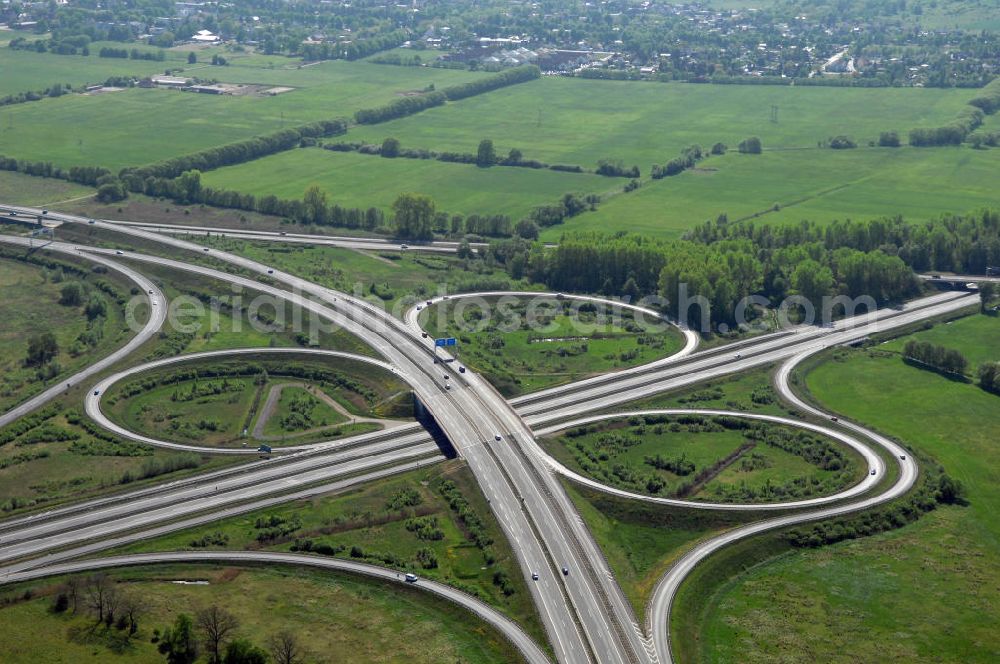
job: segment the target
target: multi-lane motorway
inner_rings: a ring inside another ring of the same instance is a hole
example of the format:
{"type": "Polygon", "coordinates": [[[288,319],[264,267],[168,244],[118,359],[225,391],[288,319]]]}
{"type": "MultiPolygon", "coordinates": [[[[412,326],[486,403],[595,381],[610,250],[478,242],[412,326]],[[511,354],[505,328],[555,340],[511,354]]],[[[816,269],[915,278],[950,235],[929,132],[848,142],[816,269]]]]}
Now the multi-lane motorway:
{"type": "MultiPolygon", "coordinates": [[[[559,661],[639,662],[671,659],[665,633],[670,601],[686,570],[730,539],[683,559],[663,581],[651,605],[649,630],[640,628],[606,561],[551,471],[565,472],[536,443],[532,429],[586,415],[665,390],[754,367],[801,357],[885,329],[952,312],[969,305],[972,299],[960,293],[946,293],[917,301],[900,310],[883,311],[863,321],[842,321],[829,328],[804,328],[763,337],[732,347],[696,353],[690,339],[685,354],[649,365],[548,390],[507,402],[474,372],[457,373],[447,364],[435,364],[432,348],[416,327],[394,319],[367,303],[241,257],[139,228],[96,221],[90,226],[156,241],[181,251],[207,255],[264,279],[231,274],[191,263],[124,252],[120,259],[149,261],[264,292],[296,304],[342,326],[367,340],[411,386],[473,471],[516,553],[559,661]]],[[[106,543],[150,535],[194,520],[216,518],[217,510],[238,510],[258,499],[283,500],[297,491],[281,492],[277,484],[323,486],[327,480],[347,476],[341,483],[372,472],[371,459],[382,459],[385,473],[402,457],[414,463],[436,462],[435,451],[427,447],[427,437],[413,427],[401,427],[399,431],[374,435],[352,453],[352,441],[340,441],[344,448],[309,450],[221,477],[219,483],[195,481],[174,488],[170,494],[151,493],[147,498],[169,499],[157,509],[138,509],[139,501],[106,499],[93,510],[65,509],[0,525],[0,560],[22,560],[6,570],[34,568],[103,548],[106,543]],[[24,561],[26,557],[47,552],[45,558],[24,561]]],[[[857,509],[905,491],[906,463],[899,481],[880,495],[819,510],[797,512],[793,518],[818,518],[827,511],[857,509]]],[[[53,242],[52,250],[82,253],[95,261],[110,251],[53,242]]],[[[883,474],[878,456],[867,458],[878,474],[856,493],[867,490],[883,474]]],[[[83,218],[53,213],[52,217],[64,223],[89,223],[83,218]]],[[[852,433],[879,444],[884,443],[859,427],[852,433]]],[[[781,517],[762,522],[758,527],[778,527],[781,517]]],[[[88,412],[99,414],[96,399],[89,399],[88,412]]],[[[39,214],[38,209],[18,208],[26,214],[39,214]]]]}

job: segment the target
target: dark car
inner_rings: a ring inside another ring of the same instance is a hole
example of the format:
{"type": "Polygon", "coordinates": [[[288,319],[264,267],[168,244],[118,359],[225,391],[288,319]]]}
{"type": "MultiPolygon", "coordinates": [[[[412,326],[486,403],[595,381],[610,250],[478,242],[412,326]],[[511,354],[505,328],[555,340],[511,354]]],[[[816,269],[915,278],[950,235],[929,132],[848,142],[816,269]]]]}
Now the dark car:
{"type": "Polygon", "coordinates": [[[569,571],[568,567],[563,567],[562,570],[562,574],[563,572],[564,576],[568,576],[569,575],[569,571]]]}

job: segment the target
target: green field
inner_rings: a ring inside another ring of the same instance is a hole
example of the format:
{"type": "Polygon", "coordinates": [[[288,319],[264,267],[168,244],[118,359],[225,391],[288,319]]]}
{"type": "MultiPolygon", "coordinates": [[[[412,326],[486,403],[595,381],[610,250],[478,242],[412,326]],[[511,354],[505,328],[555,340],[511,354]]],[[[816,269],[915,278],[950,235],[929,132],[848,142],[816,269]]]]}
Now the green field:
{"type": "MultiPolygon", "coordinates": [[[[264,436],[278,437],[302,433],[318,428],[323,428],[347,422],[348,418],[319,399],[307,389],[296,384],[285,383],[282,388],[275,410],[266,419],[263,429],[264,436]]],[[[276,385],[271,385],[269,389],[274,389],[276,385]]]]}
{"type": "MultiPolygon", "coordinates": [[[[940,508],[907,527],[870,538],[848,541],[814,550],[791,553],[757,567],[725,584],[711,601],[702,638],[702,659],[715,662],[812,661],[842,662],[899,659],[917,662],[992,662],[1000,656],[993,634],[1000,612],[991,592],[1000,582],[1000,525],[994,517],[1000,507],[1000,453],[995,440],[1000,422],[1000,399],[977,388],[904,364],[897,354],[873,350],[838,351],[838,359],[820,364],[807,375],[807,385],[814,398],[832,410],[874,426],[942,464],[946,472],[966,485],[969,507],[940,508]]],[[[918,339],[939,340],[980,359],[1000,359],[1000,320],[975,315],[913,335],[918,339]]]]}
{"type": "Polygon", "coordinates": [[[675,177],[647,182],[638,190],[604,202],[596,212],[588,212],[544,231],[542,239],[555,240],[566,230],[605,230],[611,226],[654,236],[675,237],[694,226],[725,213],[730,221],[758,216],[761,223],[794,222],[806,219],[824,222],[840,219],[865,219],[899,214],[914,222],[932,219],[946,213],[962,213],[999,203],[994,180],[1000,161],[1000,151],[962,148],[859,148],[854,150],[808,149],[793,151],[770,151],[760,155],[742,155],[733,152],[704,160],[698,167],[675,177]]]}
{"type": "Polygon", "coordinates": [[[449,584],[476,595],[509,615],[536,638],[541,632],[531,599],[515,558],[472,475],[461,461],[450,461],[424,469],[409,472],[375,483],[368,483],[338,495],[325,496],[243,515],[127,547],[126,551],[253,549],[299,552],[359,560],[406,571],[449,584]],[[445,482],[452,482],[470,510],[482,523],[478,529],[460,517],[441,493],[445,482]],[[498,571],[508,578],[507,592],[494,579],[498,571]],[[476,545],[473,532],[485,534],[484,549],[476,545]]]}
{"type": "Polygon", "coordinates": [[[753,429],[738,429],[717,419],[697,416],[665,417],[653,417],[612,420],[567,431],[545,441],[547,449],[574,469],[610,485],[648,495],[723,502],[773,502],[826,495],[842,489],[861,479],[861,459],[838,444],[812,435],[801,435],[793,428],[766,424],[752,425],[753,429]],[[833,467],[824,467],[807,454],[810,445],[828,452],[839,451],[842,459],[833,467]]]}
{"type": "MultiPolygon", "coordinates": [[[[0,96],[31,91],[41,91],[55,84],[69,85],[74,87],[104,83],[111,76],[146,76],[161,73],[167,64],[163,62],[98,57],[97,50],[93,48],[90,56],[61,55],[9,49],[0,46],[0,71],[4,72],[0,80],[0,96]]],[[[5,126],[13,107],[5,107],[0,112],[0,118],[5,126]]],[[[27,108],[37,108],[42,102],[29,102],[23,105],[27,108]]],[[[4,32],[0,32],[0,40],[4,39],[4,32]]],[[[32,35],[29,40],[38,38],[32,35]]]]}
{"type": "MultiPolygon", "coordinates": [[[[225,82],[290,86],[297,89],[275,97],[201,95],[161,89],[134,89],[96,95],[75,95],[6,107],[0,110],[0,154],[36,161],[50,161],[59,166],[98,165],[113,169],[149,163],[312,121],[352,115],[358,109],[387,103],[402,93],[422,89],[432,83],[439,87],[469,80],[477,74],[438,69],[392,67],[340,61],[331,61],[302,69],[243,67],[212,68],[211,75],[225,82]]],[[[158,71],[164,63],[152,63],[158,71]]],[[[35,57],[58,57],[42,54],[35,57]]]]}
{"type": "Polygon", "coordinates": [[[810,87],[672,84],[585,80],[559,77],[546,77],[492,94],[482,95],[414,116],[352,131],[349,139],[377,142],[390,135],[399,139],[404,146],[453,151],[468,151],[483,138],[492,138],[500,155],[512,148],[520,148],[526,158],[555,163],[576,163],[592,169],[600,158],[620,158],[628,165],[637,164],[646,176],[652,163],[665,163],[686,146],[696,142],[706,147],[720,141],[734,148],[739,141],[754,134],[761,138],[765,148],[809,148],[833,135],[850,134],[861,144],[876,139],[881,131],[896,130],[903,134],[915,126],[935,126],[949,121],[976,92],[969,90],[828,88],[810,87]],[[770,122],[771,105],[779,106],[779,122],[770,122]]]}
{"type": "Polygon", "coordinates": [[[92,188],[62,180],[29,176],[15,172],[7,171],[0,171],[0,202],[15,205],[44,206],[91,196],[95,193],[92,188]]]}
{"type": "Polygon", "coordinates": [[[630,312],[600,312],[600,316],[618,316],[620,320],[598,320],[598,311],[588,311],[585,305],[576,313],[568,299],[561,304],[554,300],[537,306],[529,299],[491,300],[460,300],[438,303],[420,314],[421,325],[433,336],[452,336],[459,339],[457,355],[460,360],[487,377],[503,394],[510,396],[568,382],[591,375],[642,364],[673,354],[683,346],[683,337],[675,327],[648,332],[637,323],[630,312]],[[489,305],[485,318],[482,305],[489,305]]]}
{"type": "Polygon", "coordinates": [[[347,574],[281,567],[273,569],[174,565],[137,568],[111,572],[117,590],[142,602],[138,631],[124,648],[114,650],[108,646],[123,634],[116,629],[91,628],[94,621],[81,599],[77,613],[54,614],[49,610],[66,577],[24,584],[3,593],[5,599],[19,596],[0,610],[0,618],[8,628],[0,643],[0,659],[9,664],[54,664],[58,662],[111,661],[127,664],[151,664],[165,661],[153,640],[154,629],[163,632],[181,612],[193,617],[198,610],[215,604],[233,614],[240,625],[233,635],[266,649],[269,637],[283,630],[291,631],[311,661],[340,661],[341,653],[350,653],[349,661],[361,664],[400,662],[435,664],[439,662],[471,661],[495,664],[521,661],[519,656],[499,634],[458,607],[419,590],[347,574]],[[21,598],[28,587],[34,592],[28,599],[21,598]]]}
{"type": "MultiPolygon", "coordinates": [[[[597,193],[621,186],[619,181],[589,174],[579,174],[498,166],[486,169],[474,165],[402,158],[388,159],[376,156],[309,148],[289,151],[243,164],[208,172],[202,179],[204,186],[247,192],[260,196],[274,193],[280,198],[299,199],[310,185],[318,185],[329,194],[331,202],[346,207],[378,207],[388,210],[399,193],[412,192],[427,194],[434,200],[439,212],[488,215],[505,214],[517,221],[537,206],[556,203],[565,193],[597,193]]],[[[474,153],[478,145],[472,143],[465,151],[474,153]]]]}

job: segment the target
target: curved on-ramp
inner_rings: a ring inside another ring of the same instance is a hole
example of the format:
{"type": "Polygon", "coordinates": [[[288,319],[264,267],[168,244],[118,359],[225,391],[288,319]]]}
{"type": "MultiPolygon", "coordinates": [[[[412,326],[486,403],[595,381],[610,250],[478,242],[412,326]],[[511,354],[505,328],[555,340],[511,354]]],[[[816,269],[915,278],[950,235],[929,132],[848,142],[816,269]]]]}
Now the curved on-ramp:
{"type": "MultiPolygon", "coordinates": [[[[858,424],[840,420],[840,425],[870,440],[894,456],[900,468],[900,474],[896,481],[882,493],[857,501],[813,511],[799,512],[740,526],[698,544],[679,559],[660,580],[648,604],[646,613],[647,631],[652,633],[655,648],[662,664],[673,662],[670,646],[670,622],[672,606],[680,586],[696,565],[717,551],[738,541],[770,530],[843,515],[874,507],[902,496],[914,485],[918,474],[917,465],[900,445],[858,424]]],[[[830,419],[831,415],[805,403],[789,387],[789,376],[798,364],[821,349],[809,349],[783,362],[775,378],[775,384],[782,396],[798,408],[814,416],[830,419]]]]}
{"type": "MultiPolygon", "coordinates": [[[[257,449],[209,447],[191,445],[158,439],[128,430],[112,421],[101,411],[101,399],[110,387],[128,377],[162,367],[191,361],[232,356],[289,355],[311,355],[351,360],[375,366],[403,377],[399,370],[388,362],[371,357],[341,351],[307,348],[244,348],[211,351],[175,356],[124,369],[106,377],[90,390],[85,399],[85,411],[90,418],[107,430],[127,438],[157,447],[206,454],[257,454],[257,449]]],[[[321,447],[325,443],[314,443],[306,445],[285,446],[273,449],[273,453],[283,454],[321,447]]]]}
{"type": "Polygon", "coordinates": [[[127,555],[55,564],[45,567],[6,575],[0,579],[0,583],[7,584],[64,574],[140,565],[188,563],[206,563],[292,565],[357,574],[385,581],[403,584],[435,595],[458,605],[474,614],[501,633],[522,655],[531,664],[548,664],[549,660],[540,648],[515,622],[484,602],[445,584],[421,578],[416,583],[406,583],[398,571],[359,562],[298,554],[270,552],[214,552],[171,552],[127,555]]]}
{"type": "MultiPolygon", "coordinates": [[[[13,408],[0,416],[0,428],[38,408],[64,393],[73,385],[79,384],[127,356],[156,334],[161,327],[166,317],[165,299],[161,291],[152,281],[136,271],[119,263],[100,256],[80,253],[74,248],[55,242],[46,245],[44,249],[74,256],[109,268],[131,280],[141,290],[150,306],[150,315],[143,328],[123,346],[101,359],[13,408]]],[[[25,238],[0,235],[0,242],[21,246],[30,246],[30,240],[25,238]]]]}

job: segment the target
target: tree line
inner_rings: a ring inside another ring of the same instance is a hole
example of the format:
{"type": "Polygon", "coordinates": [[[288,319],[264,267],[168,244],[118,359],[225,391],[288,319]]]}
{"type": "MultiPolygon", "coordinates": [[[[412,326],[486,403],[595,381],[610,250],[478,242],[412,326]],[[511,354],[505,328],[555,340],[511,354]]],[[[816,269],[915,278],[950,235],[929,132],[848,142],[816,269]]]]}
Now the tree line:
{"type": "Polygon", "coordinates": [[[971,133],[982,125],[986,115],[991,115],[1000,110],[1000,77],[983,87],[980,94],[968,102],[967,106],[960,111],[954,120],[946,125],[934,128],[917,128],[910,131],[909,136],[910,146],[924,147],[962,144],[971,133]]]}
{"type": "Polygon", "coordinates": [[[463,84],[448,87],[441,91],[434,90],[432,86],[423,93],[400,98],[382,106],[368,109],[362,109],[356,112],[354,117],[357,124],[376,124],[415,114],[433,107],[442,105],[448,101],[455,101],[494,90],[503,87],[534,79],[540,77],[540,70],[532,65],[506,70],[497,74],[463,84]]]}
{"type": "Polygon", "coordinates": [[[946,215],[936,220],[909,224],[901,216],[887,217],[864,221],[836,221],[826,224],[807,221],[786,225],[758,224],[754,222],[729,223],[723,218],[707,222],[688,232],[684,237],[703,244],[711,244],[726,240],[748,240],[768,251],[817,243],[829,251],[844,247],[865,252],[878,250],[887,255],[897,257],[916,272],[943,271],[964,274],[984,274],[988,266],[1000,265],[1000,211],[985,210],[965,215],[946,215]]]}
{"type": "Polygon", "coordinates": [[[903,359],[913,364],[951,374],[964,375],[968,365],[968,361],[959,351],[929,342],[911,339],[906,342],[903,349],[903,359]]]}
{"type": "Polygon", "coordinates": [[[176,178],[186,171],[195,170],[204,171],[245,162],[299,146],[305,140],[344,134],[347,130],[347,121],[342,119],[319,121],[224,145],[138,167],[124,169],[119,175],[131,191],[142,191],[148,178],[176,178]]]}

